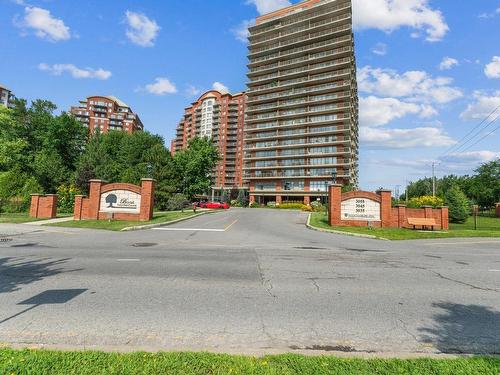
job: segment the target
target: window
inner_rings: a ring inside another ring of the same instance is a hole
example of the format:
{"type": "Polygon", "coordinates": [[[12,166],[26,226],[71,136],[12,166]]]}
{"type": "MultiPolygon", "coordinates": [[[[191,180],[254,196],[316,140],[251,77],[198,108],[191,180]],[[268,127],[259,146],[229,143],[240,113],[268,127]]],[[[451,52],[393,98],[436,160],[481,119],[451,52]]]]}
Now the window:
{"type": "Polygon", "coordinates": [[[310,164],[313,165],[319,165],[332,164],[336,164],[337,160],[336,157],[329,157],[325,158],[311,158],[310,160],[310,164]]]}
{"type": "Polygon", "coordinates": [[[298,190],[304,190],[304,180],[293,180],[289,181],[285,181],[283,184],[283,190],[287,191],[298,190]]]}
{"type": "Polygon", "coordinates": [[[263,191],[265,190],[269,190],[273,191],[277,188],[276,187],[275,183],[268,183],[266,184],[256,184],[255,186],[255,190],[263,191]]]}
{"type": "Polygon", "coordinates": [[[327,187],[330,182],[331,181],[323,180],[321,181],[310,181],[310,191],[327,191],[327,187]]]}

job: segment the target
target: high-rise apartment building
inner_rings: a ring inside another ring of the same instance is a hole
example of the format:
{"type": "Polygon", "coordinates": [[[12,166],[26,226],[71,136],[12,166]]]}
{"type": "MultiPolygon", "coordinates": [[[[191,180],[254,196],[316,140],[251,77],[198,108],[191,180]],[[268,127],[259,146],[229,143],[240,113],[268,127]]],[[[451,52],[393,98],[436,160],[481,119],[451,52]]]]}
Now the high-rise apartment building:
{"type": "Polygon", "coordinates": [[[171,144],[172,154],[187,147],[189,141],[195,137],[210,137],[220,153],[221,158],[212,176],[212,193],[221,189],[243,188],[242,170],[243,162],[244,115],[245,116],[246,97],[245,93],[232,94],[224,93],[214,90],[205,93],[195,102],[185,109],[184,115],[177,127],[176,137],[171,144]]]}
{"type": "Polygon", "coordinates": [[[358,185],[358,107],[356,73],[352,27],[352,9],[350,0],[308,0],[257,18],[256,25],[250,28],[247,114],[245,122],[245,177],[250,187],[250,200],[265,203],[269,201],[301,200],[305,203],[326,195],[327,186],[335,178],[338,183],[358,185]]]}
{"type": "Polygon", "coordinates": [[[115,130],[124,131],[130,133],[143,130],[143,125],[138,115],[134,113],[129,106],[117,98],[112,96],[91,96],[81,102],[80,106],[71,107],[70,112],[83,124],[89,128],[89,132],[98,129],[104,134],[111,130],[115,130]]]}
{"type": "Polygon", "coordinates": [[[0,85],[0,105],[2,105],[5,107],[10,108],[12,105],[13,101],[15,97],[11,90],[1,84],[0,85]]]}

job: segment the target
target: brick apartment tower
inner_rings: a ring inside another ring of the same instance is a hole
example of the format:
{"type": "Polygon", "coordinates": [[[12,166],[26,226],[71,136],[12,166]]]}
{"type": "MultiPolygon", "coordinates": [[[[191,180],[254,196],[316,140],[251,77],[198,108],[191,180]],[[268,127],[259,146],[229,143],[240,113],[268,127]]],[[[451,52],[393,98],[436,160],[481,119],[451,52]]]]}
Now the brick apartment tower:
{"type": "Polygon", "coordinates": [[[287,200],[299,200],[306,203],[327,195],[327,187],[336,171],[338,183],[358,185],[358,105],[354,43],[352,28],[352,9],[350,0],[307,0],[295,5],[258,17],[255,26],[250,27],[247,113],[245,128],[245,178],[250,183],[250,200],[265,203],[269,201],[283,202],[287,200]]]}
{"type": "Polygon", "coordinates": [[[210,137],[220,153],[221,158],[212,176],[212,194],[221,189],[229,190],[235,188],[239,189],[244,188],[242,173],[243,163],[244,121],[246,102],[245,92],[232,95],[228,93],[224,93],[214,90],[205,93],[195,102],[185,109],[185,113],[176,130],[176,137],[171,144],[172,154],[187,147],[188,141],[196,137],[210,137]]]}
{"type": "Polygon", "coordinates": [[[91,96],[84,100],[80,101],[80,106],[71,107],[70,112],[82,123],[92,131],[99,129],[102,133],[106,133],[111,130],[125,131],[129,133],[143,130],[143,125],[138,115],[134,113],[129,106],[117,98],[112,96],[91,96]]]}

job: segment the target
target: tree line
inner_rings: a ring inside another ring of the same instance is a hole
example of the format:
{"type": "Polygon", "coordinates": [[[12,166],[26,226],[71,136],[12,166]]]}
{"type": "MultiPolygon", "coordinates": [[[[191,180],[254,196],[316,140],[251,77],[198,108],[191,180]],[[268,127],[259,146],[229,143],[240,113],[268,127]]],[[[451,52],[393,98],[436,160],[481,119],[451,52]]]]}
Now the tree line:
{"type": "Polygon", "coordinates": [[[58,193],[63,208],[71,212],[75,194],[88,194],[88,179],[101,179],[112,182],[122,182],[139,184],[141,178],[150,177],[157,181],[155,199],[156,210],[176,209],[179,204],[184,204],[195,195],[208,192],[211,185],[211,173],[220,157],[217,149],[209,139],[196,138],[191,141],[188,148],[171,155],[162,137],[145,131],[131,134],[119,131],[114,131],[104,134],[97,131],[93,134],[71,115],[65,112],[55,116],[56,105],[47,100],[35,100],[29,106],[26,100],[18,99],[11,110],[0,106],[0,209],[7,211],[24,211],[28,209],[31,193],[58,193]]]}

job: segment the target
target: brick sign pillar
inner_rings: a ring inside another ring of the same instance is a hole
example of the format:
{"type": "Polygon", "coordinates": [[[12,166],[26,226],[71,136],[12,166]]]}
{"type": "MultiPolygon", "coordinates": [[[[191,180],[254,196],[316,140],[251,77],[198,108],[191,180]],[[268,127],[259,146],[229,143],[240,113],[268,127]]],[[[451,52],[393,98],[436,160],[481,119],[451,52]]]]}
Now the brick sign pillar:
{"type": "Polygon", "coordinates": [[[500,218],[500,203],[496,203],[496,217],[499,218],[500,218]]]}
{"type": "Polygon", "coordinates": [[[102,180],[93,179],[89,181],[90,186],[89,187],[89,196],[90,198],[88,208],[88,215],[85,219],[98,220],[99,218],[100,201],[100,197],[102,186],[107,183],[102,180]]]}
{"type": "Polygon", "coordinates": [[[391,190],[382,189],[377,191],[377,193],[381,198],[380,207],[380,211],[381,227],[391,227],[391,221],[392,199],[392,194],[391,190]]]}
{"type": "Polygon", "coordinates": [[[398,227],[401,228],[405,227],[407,221],[406,214],[406,205],[403,205],[401,204],[396,206],[398,214],[398,227]]]}
{"type": "Polygon", "coordinates": [[[139,221],[150,221],[153,217],[154,195],[155,184],[155,180],[150,178],[142,178],[141,181],[141,203],[139,221]]]}
{"type": "Polygon", "coordinates": [[[338,184],[330,184],[328,193],[329,205],[329,224],[332,226],[338,225],[342,223],[341,216],[342,187],[342,185],[338,184]]]}
{"type": "Polygon", "coordinates": [[[440,211],[441,227],[442,230],[448,230],[449,228],[449,214],[448,207],[444,206],[439,208],[440,211]]]}
{"type": "Polygon", "coordinates": [[[38,194],[31,194],[31,201],[30,212],[29,216],[35,218],[56,218],[57,214],[57,194],[50,194],[46,195],[38,194]]]}

